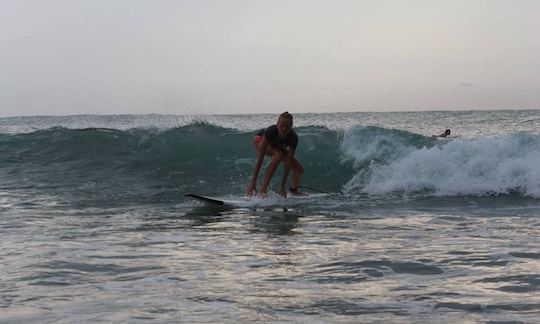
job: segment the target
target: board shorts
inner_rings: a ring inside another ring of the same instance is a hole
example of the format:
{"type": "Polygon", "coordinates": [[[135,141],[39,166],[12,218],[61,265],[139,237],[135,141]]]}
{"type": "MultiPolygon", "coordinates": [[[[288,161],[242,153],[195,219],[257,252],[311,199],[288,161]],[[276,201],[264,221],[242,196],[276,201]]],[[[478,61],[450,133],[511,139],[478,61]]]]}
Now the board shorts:
{"type": "Polygon", "coordinates": [[[257,147],[258,144],[263,140],[263,136],[261,135],[255,135],[253,139],[253,142],[256,147],[257,147]]]}

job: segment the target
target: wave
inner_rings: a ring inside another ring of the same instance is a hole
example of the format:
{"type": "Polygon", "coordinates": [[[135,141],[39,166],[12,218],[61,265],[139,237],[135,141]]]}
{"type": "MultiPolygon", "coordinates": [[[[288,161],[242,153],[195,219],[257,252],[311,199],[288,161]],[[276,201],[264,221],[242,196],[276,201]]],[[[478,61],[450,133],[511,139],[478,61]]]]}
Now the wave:
{"type": "Polygon", "coordinates": [[[384,195],[397,192],[409,194],[419,193],[423,196],[469,196],[518,195],[540,197],[540,165],[537,161],[540,157],[540,135],[526,133],[518,133],[472,139],[445,139],[439,140],[401,131],[366,127],[354,127],[346,132],[342,146],[344,159],[353,162],[356,172],[352,179],[344,186],[350,191],[358,191],[373,195],[384,195]]]}
{"type": "MultiPolygon", "coordinates": [[[[166,129],[138,128],[123,130],[99,128],[70,129],[59,127],[23,134],[0,134],[0,174],[4,190],[30,189],[43,191],[72,200],[109,203],[117,201],[139,203],[169,202],[178,201],[185,192],[196,192],[211,195],[242,195],[251,174],[256,155],[252,141],[253,131],[243,131],[216,126],[205,122],[195,122],[185,126],[166,129]]],[[[319,126],[295,127],[300,139],[297,156],[305,167],[304,185],[326,192],[344,192],[348,198],[360,195],[380,196],[413,194],[421,197],[440,196],[463,196],[517,195],[540,197],[540,136],[527,133],[519,133],[473,139],[440,140],[405,131],[378,127],[355,126],[342,131],[335,131],[319,126]]],[[[275,176],[273,186],[277,183],[279,176],[275,176]]]]}
{"type": "MultiPolygon", "coordinates": [[[[252,142],[253,133],[220,127],[204,122],[196,122],[188,125],[164,130],[152,129],[137,129],[121,130],[101,128],[70,129],[58,127],[25,134],[0,134],[0,149],[4,153],[0,158],[0,172],[4,189],[33,188],[44,188],[65,195],[82,199],[149,201],[178,200],[182,193],[193,191],[208,194],[242,194],[249,180],[257,153],[252,142]]],[[[301,138],[301,148],[298,152],[298,158],[307,170],[305,178],[312,185],[325,190],[338,190],[350,177],[353,169],[339,161],[340,134],[322,127],[301,127],[296,129],[301,138]]]]}

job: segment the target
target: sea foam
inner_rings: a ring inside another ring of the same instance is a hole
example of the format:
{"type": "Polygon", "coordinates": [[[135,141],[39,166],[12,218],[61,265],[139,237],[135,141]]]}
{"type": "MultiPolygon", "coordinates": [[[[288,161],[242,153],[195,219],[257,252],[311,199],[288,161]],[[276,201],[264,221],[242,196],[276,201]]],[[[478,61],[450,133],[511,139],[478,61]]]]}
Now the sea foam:
{"type": "Polygon", "coordinates": [[[352,160],[357,172],[345,187],[349,190],[358,190],[367,194],[382,195],[392,192],[424,192],[430,195],[441,196],[518,194],[540,198],[540,135],[525,133],[518,133],[464,140],[460,139],[439,140],[426,137],[422,139],[410,134],[402,134],[398,131],[368,129],[361,127],[347,131],[342,146],[344,160],[352,160]]]}

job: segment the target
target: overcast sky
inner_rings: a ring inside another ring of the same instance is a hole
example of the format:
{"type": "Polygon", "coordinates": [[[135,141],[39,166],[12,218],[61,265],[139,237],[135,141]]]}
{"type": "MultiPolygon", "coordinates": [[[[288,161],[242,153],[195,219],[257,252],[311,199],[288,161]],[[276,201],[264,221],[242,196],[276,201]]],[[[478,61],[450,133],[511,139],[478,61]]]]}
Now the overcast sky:
{"type": "Polygon", "coordinates": [[[290,111],[303,112],[498,109],[540,109],[540,0],[394,0],[341,0],[189,0],[0,0],[0,116],[135,113],[190,114],[254,113],[290,111]]]}

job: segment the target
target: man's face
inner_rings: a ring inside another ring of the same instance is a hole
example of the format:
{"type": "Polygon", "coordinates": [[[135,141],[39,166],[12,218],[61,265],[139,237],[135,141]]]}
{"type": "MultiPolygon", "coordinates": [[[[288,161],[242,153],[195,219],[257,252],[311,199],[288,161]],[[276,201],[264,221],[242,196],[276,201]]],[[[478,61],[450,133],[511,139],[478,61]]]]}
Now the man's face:
{"type": "Polygon", "coordinates": [[[284,118],[279,118],[277,125],[278,132],[281,137],[284,137],[288,135],[292,128],[292,122],[290,119],[284,118]]]}

